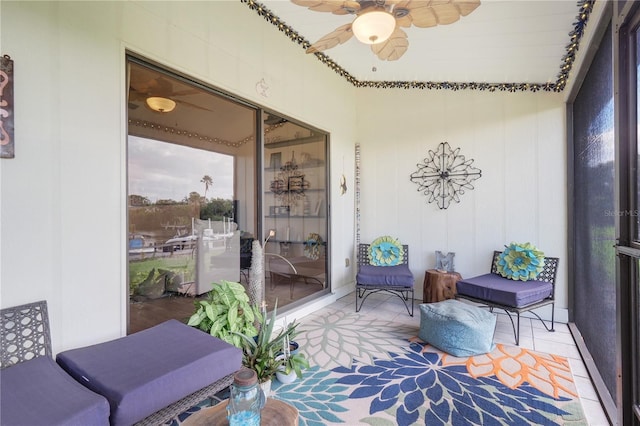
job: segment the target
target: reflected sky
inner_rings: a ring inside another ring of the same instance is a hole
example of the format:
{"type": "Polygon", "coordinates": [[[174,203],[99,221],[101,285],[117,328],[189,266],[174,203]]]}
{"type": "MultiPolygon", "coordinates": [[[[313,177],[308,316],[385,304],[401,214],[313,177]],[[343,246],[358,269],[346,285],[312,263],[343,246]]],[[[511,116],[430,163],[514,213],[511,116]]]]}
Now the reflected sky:
{"type": "Polygon", "coordinates": [[[187,197],[190,192],[198,192],[201,196],[205,196],[205,185],[201,181],[204,175],[209,175],[213,180],[213,185],[209,187],[206,195],[207,199],[216,198],[233,199],[233,157],[228,155],[133,136],[129,136],[128,143],[128,178],[130,195],[140,195],[148,198],[152,203],[160,199],[169,199],[180,201],[187,197]]]}

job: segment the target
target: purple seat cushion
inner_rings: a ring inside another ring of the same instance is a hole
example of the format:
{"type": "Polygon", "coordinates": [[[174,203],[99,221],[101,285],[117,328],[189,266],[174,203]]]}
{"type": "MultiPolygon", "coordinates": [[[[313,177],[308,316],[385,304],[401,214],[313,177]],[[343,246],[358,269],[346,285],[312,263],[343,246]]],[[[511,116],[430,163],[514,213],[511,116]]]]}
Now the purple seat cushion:
{"type": "Polygon", "coordinates": [[[366,265],[361,265],[357,274],[357,284],[361,286],[378,286],[401,287],[409,287],[413,288],[414,284],[414,278],[407,264],[391,266],[377,266],[364,264],[366,265]]]}
{"type": "Polygon", "coordinates": [[[0,370],[0,416],[2,425],[34,425],[109,425],[109,403],[105,398],[93,392],[81,385],[66,373],[49,356],[41,356],[0,370]]]}
{"type": "Polygon", "coordinates": [[[240,369],[242,354],[240,349],[206,333],[175,320],[170,320],[156,326],[122,338],[91,346],[58,353],[57,362],[77,380],[89,388],[105,396],[111,405],[111,425],[130,425],[208,385],[240,369]]]}
{"type": "Polygon", "coordinates": [[[547,282],[531,280],[527,281],[516,281],[494,274],[490,273],[483,275],[458,281],[456,285],[458,294],[513,307],[523,307],[540,301],[551,295],[552,291],[552,284],[547,282]]]}

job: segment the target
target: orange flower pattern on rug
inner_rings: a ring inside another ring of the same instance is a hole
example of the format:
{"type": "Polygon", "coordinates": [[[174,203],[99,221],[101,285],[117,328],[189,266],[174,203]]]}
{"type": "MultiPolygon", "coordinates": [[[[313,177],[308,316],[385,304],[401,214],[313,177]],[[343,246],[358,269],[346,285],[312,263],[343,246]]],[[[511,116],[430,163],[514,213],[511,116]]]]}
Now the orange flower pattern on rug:
{"type": "MultiPolygon", "coordinates": [[[[426,343],[420,341],[423,345],[423,352],[442,352],[442,365],[446,366],[453,365],[465,365],[470,375],[475,378],[491,376],[495,376],[506,386],[514,390],[525,382],[540,391],[555,398],[564,397],[574,398],[578,396],[575,389],[570,368],[569,361],[564,357],[532,351],[523,348],[498,344],[492,352],[485,354],[462,358],[449,355],[426,343]]],[[[413,338],[409,341],[418,342],[419,338],[413,338]]]]}

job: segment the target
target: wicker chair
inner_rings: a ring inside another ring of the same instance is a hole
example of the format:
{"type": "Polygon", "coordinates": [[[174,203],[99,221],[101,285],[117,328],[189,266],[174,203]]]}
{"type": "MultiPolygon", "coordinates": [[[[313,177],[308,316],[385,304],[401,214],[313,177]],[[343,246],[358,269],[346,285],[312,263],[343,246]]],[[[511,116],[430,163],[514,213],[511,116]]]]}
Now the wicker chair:
{"type": "MultiPolygon", "coordinates": [[[[66,376],[63,369],[59,368],[52,358],[52,353],[48,314],[46,300],[8,308],[0,309],[0,368],[4,369],[38,357],[47,357],[51,359],[53,367],[59,370],[58,376],[66,376]]],[[[156,425],[165,423],[170,421],[188,409],[209,398],[213,398],[218,393],[228,387],[233,382],[233,374],[230,374],[207,386],[150,415],[136,423],[136,425],[156,425]]],[[[87,393],[104,399],[75,381],[71,376],[67,376],[64,381],[75,383],[87,393]]],[[[105,400],[106,411],[104,415],[104,420],[108,425],[109,419],[109,403],[105,400]]],[[[65,389],[58,389],[58,393],[62,393],[64,398],[65,389]]],[[[90,424],[99,424],[91,420],[90,424]]],[[[47,423],[43,419],[42,423],[47,423]]]]}
{"type": "Polygon", "coordinates": [[[525,281],[516,281],[505,278],[498,274],[498,266],[499,257],[502,252],[494,250],[491,266],[491,273],[461,280],[456,283],[457,291],[456,298],[469,300],[489,307],[492,312],[495,307],[506,312],[511,322],[514,333],[516,345],[519,345],[520,333],[520,313],[529,312],[539,319],[549,333],[554,331],[554,324],[555,284],[559,259],[555,257],[545,257],[543,268],[535,280],[525,281]],[[551,304],[551,320],[550,326],[533,310],[551,304]],[[515,324],[511,313],[516,313],[516,322],[515,324]]]}
{"type": "Polygon", "coordinates": [[[414,278],[408,266],[409,252],[408,245],[403,245],[404,255],[401,264],[396,266],[376,266],[370,265],[368,256],[370,244],[359,244],[358,257],[358,273],[356,277],[356,312],[359,312],[362,306],[369,295],[381,292],[385,292],[399,297],[403,302],[410,316],[414,315],[414,278]],[[407,303],[410,299],[411,310],[407,303]],[[366,267],[366,274],[364,270],[366,267]]]}
{"type": "Polygon", "coordinates": [[[47,306],[45,301],[32,303],[3,309],[0,310],[0,368],[5,368],[37,357],[44,356],[52,358],[52,351],[47,306]]]}
{"type": "Polygon", "coordinates": [[[109,404],[106,398],[91,391],[67,375],[64,371],[53,359],[46,301],[41,301],[0,310],[0,410],[2,414],[2,424],[76,424],[109,425],[109,404]]]}

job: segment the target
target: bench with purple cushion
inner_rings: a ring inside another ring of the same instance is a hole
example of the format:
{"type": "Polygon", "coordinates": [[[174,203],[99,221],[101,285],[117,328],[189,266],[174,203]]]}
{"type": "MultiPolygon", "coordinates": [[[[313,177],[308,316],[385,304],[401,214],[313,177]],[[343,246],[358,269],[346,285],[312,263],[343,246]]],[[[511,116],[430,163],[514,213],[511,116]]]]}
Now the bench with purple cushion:
{"type": "MultiPolygon", "coordinates": [[[[151,328],[114,340],[91,346],[60,352],[56,358],[58,364],[69,374],[89,389],[106,397],[110,405],[110,425],[130,425],[141,421],[151,415],[212,384],[230,377],[241,367],[242,354],[240,349],[176,320],[170,320],[151,328]]],[[[185,406],[180,412],[190,407],[185,406]]]]}
{"type": "Polygon", "coordinates": [[[241,367],[242,350],[176,320],[170,320],[149,329],[111,341],[58,353],[56,363],[52,359],[46,301],[2,309],[1,348],[2,362],[0,370],[2,425],[128,425],[132,424],[155,425],[165,423],[191,407],[223,390],[231,384],[234,372],[241,367]]]}
{"type": "Polygon", "coordinates": [[[42,301],[0,310],[0,421],[3,426],[42,425],[109,425],[109,404],[106,398],[91,391],[74,380],[53,360],[46,302],[42,301]]]}
{"type": "Polygon", "coordinates": [[[368,257],[370,244],[360,244],[358,255],[358,272],[356,276],[356,312],[359,312],[366,299],[369,295],[381,292],[386,292],[398,296],[404,303],[408,313],[413,317],[414,311],[413,306],[414,292],[414,277],[408,266],[409,249],[407,245],[403,245],[404,256],[401,264],[390,266],[382,266],[370,265],[368,257]],[[407,302],[411,298],[411,309],[410,311],[407,302]]]}
{"type": "Polygon", "coordinates": [[[506,278],[498,274],[497,265],[501,251],[495,251],[493,255],[490,273],[460,280],[456,283],[457,298],[470,300],[490,307],[502,309],[508,314],[511,321],[515,337],[516,345],[519,345],[520,316],[521,312],[530,312],[540,320],[548,331],[554,331],[554,304],[555,282],[557,274],[558,258],[545,256],[543,269],[534,280],[522,281],[517,281],[506,278]],[[551,323],[550,328],[534,310],[546,305],[551,305],[551,323]],[[517,318],[517,326],[513,321],[510,313],[515,313],[517,318]]]}
{"type": "Polygon", "coordinates": [[[0,371],[1,412],[0,417],[2,425],[109,425],[109,405],[107,400],[102,396],[90,391],[78,383],[57,365],[53,359],[47,356],[41,356],[4,369],[0,371]]]}

